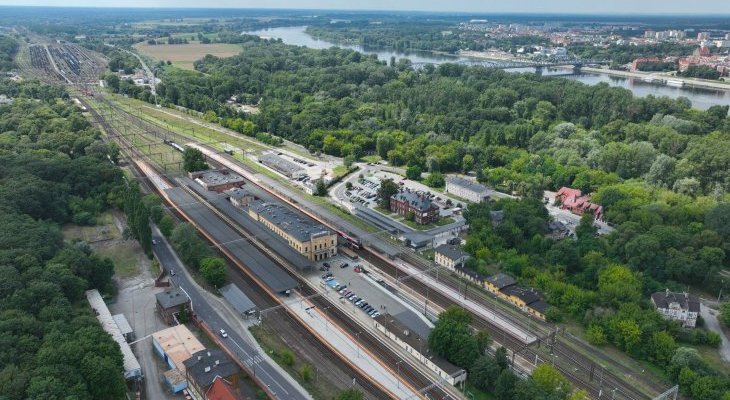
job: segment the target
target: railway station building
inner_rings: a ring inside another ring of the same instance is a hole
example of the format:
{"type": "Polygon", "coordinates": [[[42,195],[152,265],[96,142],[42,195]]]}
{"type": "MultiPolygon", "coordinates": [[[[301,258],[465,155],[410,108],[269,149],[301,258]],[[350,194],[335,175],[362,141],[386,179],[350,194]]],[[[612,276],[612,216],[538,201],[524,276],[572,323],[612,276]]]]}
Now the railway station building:
{"type": "Polygon", "coordinates": [[[322,260],[337,255],[337,234],[323,225],[299,215],[280,204],[254,200],[250,205],[248,211],[249,216],[286,240],[289,246],[310,260],[315,261],[322,260]]]}
{"type": "Polygon", "coordinates": [[[221,193],[227,190],[240,187],[245,184],[243,177],[227,169],[213,169],[209,170],[189,172],[187,176],[208,190],[221,193]]]}

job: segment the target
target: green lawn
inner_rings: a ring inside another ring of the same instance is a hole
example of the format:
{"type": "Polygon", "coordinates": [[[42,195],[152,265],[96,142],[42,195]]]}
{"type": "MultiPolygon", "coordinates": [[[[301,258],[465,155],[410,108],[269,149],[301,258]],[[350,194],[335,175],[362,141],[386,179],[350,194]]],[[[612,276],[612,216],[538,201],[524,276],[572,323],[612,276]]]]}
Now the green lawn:
{"type": "Polygon", "coordinates": [[[136,275],[139,271],[139,257],[143,255],[142,249],[136,241],[130,241],[119,242],[109,246],[103,246],[95,248],[95,252],[104,257],[108,257],[114,262],[115,272],[116,275],[122,278],[127,278],[136,275]]]}
{"type": "Polygon", "coordinates": [[[67,224],[62,229],[63,238],[67,240],[78,239],[88,242],[93,242],[107,240],[117,239],[121,238],[121,234],[113,223],[113,218],[111,213],[106,212],[97,217],[97,224],[93,226],[80,226],[72,224],[67,224]]]}

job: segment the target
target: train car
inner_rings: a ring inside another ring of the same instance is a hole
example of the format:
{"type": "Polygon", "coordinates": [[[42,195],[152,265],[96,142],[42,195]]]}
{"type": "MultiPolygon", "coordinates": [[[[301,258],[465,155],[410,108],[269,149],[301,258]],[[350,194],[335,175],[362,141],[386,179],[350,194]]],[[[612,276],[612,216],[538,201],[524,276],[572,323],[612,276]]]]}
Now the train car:
{"type": "Polygon", "coordinates": [[[347,241],[349,246],[354,249],[360,249],[362,248],[362,244],[360,240],[342,231],[336,230],[337,234],[342,237],[347,241]]]}

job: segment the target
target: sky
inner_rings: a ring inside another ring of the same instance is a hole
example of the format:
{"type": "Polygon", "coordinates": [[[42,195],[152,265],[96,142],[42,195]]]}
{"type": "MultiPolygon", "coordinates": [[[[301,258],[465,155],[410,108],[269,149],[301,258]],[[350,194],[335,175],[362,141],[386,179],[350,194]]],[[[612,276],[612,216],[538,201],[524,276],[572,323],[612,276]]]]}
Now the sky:
{"type": "Polygon", "coordinates": [[[229,8],[282,8],[382,10],[401,10],[494,13],[542,13],[567,14],[730,14],[730,0],[689,1],[683,0],[516,0],[509,1],[497,0],[363,0],[358,1],[346,0],[159,0],[11,0],[0,0],[0,5],[57,6],[100,7],[126,7],[229,8]]]}

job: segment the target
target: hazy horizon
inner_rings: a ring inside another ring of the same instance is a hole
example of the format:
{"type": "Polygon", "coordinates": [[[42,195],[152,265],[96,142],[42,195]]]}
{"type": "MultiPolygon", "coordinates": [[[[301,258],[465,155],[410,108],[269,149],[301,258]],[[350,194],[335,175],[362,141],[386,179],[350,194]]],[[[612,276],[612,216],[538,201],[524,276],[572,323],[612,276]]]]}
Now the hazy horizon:
{"type": "Polygon", "coordinates": [[[596,4],[579,0],[550,1],[526,0],[516,2],[495,4],[485,4],[481,1],[463,0],[454,0],[448,3],[431,0],[402,0],[398,1],[370,0],[365,8],[361,3],[352,3],[335,0],[312,0],[303,5],[301,1],[285,0],[256,1],[248,0],[209,0],[203,8],[197,0],[128,0],[121,6],[117,0],[71,0],[62,5],[50,0],[31,0],[20,2],[16,0],[0,0],[0,6],[72,8],[76,7],[105,8],[198,9],[275,9],[345,11],[385,11],[444,12],[490,14],[510,13],[521,14],[569,14],[617,15],[628,16],[635,14],[648,15],[721,15],[730,14],[730,1],[719,4],[688,3],[680,2],[674,3],[658,0],[633,1],[629,0],[617,0],[596,4]]]}

